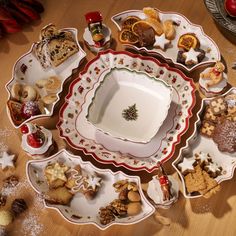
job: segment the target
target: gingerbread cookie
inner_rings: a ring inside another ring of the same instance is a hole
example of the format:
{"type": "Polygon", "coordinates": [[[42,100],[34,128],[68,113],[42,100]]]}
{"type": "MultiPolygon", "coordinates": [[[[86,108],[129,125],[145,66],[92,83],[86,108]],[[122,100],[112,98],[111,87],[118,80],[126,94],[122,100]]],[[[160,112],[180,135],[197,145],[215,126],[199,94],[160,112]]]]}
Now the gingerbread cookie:
{"type": "Polygon", "coordinates": [[[206,120],[205,119],[202,123],[200,130],[200,133],[204,136],[208,137],[212,137],[215,129],[215,124],[212,122],[206,120]]]}
{"type": "Polygon", "coordinates": [[[57,162],[56,163],[50,164],[45,168],[45,175],[50,189],[51,188],[57,188],[64,185],[67,180],[67,178],[65,174],[65,172],[70,168],[65,165],[57,162]]]}
{"type": "Polygon", "coordinates": [[[213,137],[213,141],[218,145],[218,149],[222,152],[234,153],[236,150],[236,123],[235,121],[231,121],[227,119],[224,120],[224,121],[216,126],[215,129],[213,137]]]}
{"type": "Polygon", "coordinates": [[[209,177],[215,178],[220,175],[222,171],[222,167],[217,164],[217,163],[214,162],[210,163],[212,162],[208,163],[208,164],[204,166],[204,170],[211,176],[209,177]]]}
{"type": "Polygon", "coordinates": [[[213,114],[215,115],[219,115],[220,114],[225,113],[225,112],[227,109],[227,104],[224,99],[224,97],[217,97],[215,98],[211,100],[210,99],[209,105],[213,114]]]}
{"type": "Polygon", "coordinates": [[[199,190],[199,192],[204,196],[202,197],[209,198],[218,191],[220,190],[220,187],[216,180],[210,177],[208,173],[206,171],[202,171],[202,172],[206,186],[206,188],[202,190],[199,190]]]}
{"type": "Polygon", "coordinates": [[[209,153],[202,152],[200,151],[199,153],[195,153],[194,156],[197,162],[202,166],[208,164],[212,161],[212,159],[209,153]]]}
{"type": "Polygon", "coordinates": [[[185,175],[191,172],[194,172],[195,171],[194,167],[196,164],[196,160],[193,158],[184,158],[182,162],[178,164],[178,166],[181,171],[183,175],[185,175]]]}
{"type": "Polygon", "coordinates": [[[204,180],[204,177],[200,165],[197,165],[195,168],[195,172],[188,173],[185,177],[184,177],[187,190],[190,193],[202,191],[206,189],[206,184],[204,180]]]}
{"type": "Polygon", "coordinates": [[[213,114],[212,110],[208,105],[205,110],[205,111],[204,115],[203,120],[207,120],[213,122],[213,123],[217,123],[218,119],[218,116],[214,115],[216,114],[213,114]]]}

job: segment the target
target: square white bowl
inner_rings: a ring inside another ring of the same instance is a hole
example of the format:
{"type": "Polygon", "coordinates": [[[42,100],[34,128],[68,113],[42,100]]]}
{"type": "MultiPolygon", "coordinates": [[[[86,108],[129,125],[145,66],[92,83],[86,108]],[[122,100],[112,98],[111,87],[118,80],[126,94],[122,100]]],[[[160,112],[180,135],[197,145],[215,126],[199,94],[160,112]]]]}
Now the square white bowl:
{"type": "Polygon", "coordinates": [[[114,68],[106,75],[94,92],[92,101],[88,108],[86,118],[92,124],[99,130],[113,137],[128,141],[140,143],[148,143],[157,133],[168,113],[172,98],[172,87],[162,80],[152,77],[146,73],[124,68],[122,69],[114,68]]]}

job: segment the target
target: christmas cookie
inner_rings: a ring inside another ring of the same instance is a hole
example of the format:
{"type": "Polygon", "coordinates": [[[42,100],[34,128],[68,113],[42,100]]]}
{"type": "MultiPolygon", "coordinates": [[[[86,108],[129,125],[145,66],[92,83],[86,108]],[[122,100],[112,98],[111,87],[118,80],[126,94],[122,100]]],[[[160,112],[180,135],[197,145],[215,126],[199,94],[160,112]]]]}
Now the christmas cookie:
{"type": "Polygon", "coordinates": [[[165,50],[168,46],[170,44],[170,40],[169,40],[165,38],[165,34],[160,35],[162,36],[157,36],[156,34],[155,39],[154,47],[159,48],[162,50],[165,50]]]}
{"type": "Polygon", "coordinates": [[[224,97],[216,97],[217,98],[213,98],[211,101],[210,99],[209,105],[213,114],[216,115],[218,115],[224,113],[227,109],[227,104],[224,99],[224,97]]]}
{"type": "Polygon", "coordinates": [[[5,151],[1,153],[0,154],[0,164],[2,169],[5,170],[9,168],[14,168],[15,166],[15,155],[11,155],[9,154],[5,151]]]}
{"type": "Polygon", "coordinates": [[[213,114],[212,110],[208,105],[205,110],[205,111],[204,115],[203,120],[207,120],[213,122],[213,123],[217,123],[219,117],[217,115],[213,114]]]}
{"type": "Polygon", "coordinates": [[[191,172],[194,172],[195,171],[194,167],[196,164],[196,160],[193,158],[184,158],[182,162],[178,164],[178,166],[181,171],[183,175],[185,175],[191,172]]]}
{"type": "Polygon", "coordinates": [[[195,172],[188,173],[186,176],[184,176],[186,187],[188,192],[190,193],[202,191],[206,189],[206,182],[205,184],[203,173],[201,168],[200,165],[197,165],[195,168],[195,172]]]}
{"type": "Polygon", "coordinates": [[[214,162],[211,162],[209,163],[204,166],[204,170],[211,176],[209,177],[215,178],[220,175],[222,171],[222,167],[218,165],[218,164],[214,162]]]}
{"type": "Polygon", "coordinates": [[[91,175],[90,174],[86,176],[83,181],[83,193],[87,199],[93,199],[96,195],[98,191],[101,186],[102,182],[102,179],[96,175],[97,174],[91,175]]]}
{"type": "Polygon", "coordinates": [[[50,189],[44,196],[46,201],[52,204],[55,204],[68,205],[73,197],[73,194],[69,192],[69,190],[65,187],[59,187],[55,189],[50,189]]]}
{"type": "Polygon", "coordinates": [[[219,150],[222,152],[234,153],[236,150],[236,123],[235,121],[231,121],[227,119],[225,119],[222,123],[218,124],[217,125],[215,129],[213,137],[213,141],[217,144],[219,150]]]}
{"type": "Polygon", "coordinates": [[[214,123],[210,121],[204,120],[202,123],[200,130],[200,133],[204,136],[208,137],[212,137],[215,129],[215,125],[214,123]]]}
{"type": "Polygon", "coordinates": [[[81,189],[83,185],[83,178],[81,169],[80,165],[78,165],[74,167],[69,169],[66,173],[67,181],[66,180],[65,187],[66,187],[73,193],[79,192],[81,189]]]}
{"type": "Polygon", "coordinates": [[[188,52],[184,52],[183,55],[183,56],[185,59],[185,64],[188,65],[196,65],[198,62],[198,57],[200,54],[200,52],[195,51],[192,47],[188,52]]]}
{"type": "Polygon", "coordinates": [[[69,168],[69,167],[63,164],[57,162],[55,163],[47,165],[44,172],[49,186],[49,188],[57,188],[64,185],[67,180],[65,173],[69,168]]]}
{"type": "Polygon", "coordinates": [[[202,166],[210,163],[211,160],[212,162],[212,159],[209,153],[202,152],[200,151],[199,153],[195,153],[194,156],[197,162],[202,166]]]}

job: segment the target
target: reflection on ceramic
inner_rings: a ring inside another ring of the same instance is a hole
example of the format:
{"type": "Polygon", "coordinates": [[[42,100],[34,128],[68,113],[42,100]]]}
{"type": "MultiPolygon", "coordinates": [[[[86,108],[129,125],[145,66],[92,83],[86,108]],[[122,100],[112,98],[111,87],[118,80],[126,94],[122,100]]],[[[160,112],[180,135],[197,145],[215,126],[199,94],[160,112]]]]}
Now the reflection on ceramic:
{"type": "Polygon", "coordinates": [[[123,166],[132,170],[145,170],[149,172],[153,171],[156,167],[158,161],[164,162],[170,159],[174,153],[175,147],[180,141],[181,136],[185,133],[189,126],[189,119],[192,115],[192,109],[195,103],[195,86],[191,79],[185,76],[182,72],[177,69],[169,67],[167,64],[162,64],[157,60],[151,57],[146,57],[128,52],[115,52],[111,50],[98,53],[98,56],[88,63],[85,70],[81,73],[79,77],[72,82],[69,93],[66,97],[66,100],[60,111],[60,120],[57,125],[60,132],[60,136],[66,140],[71,147],[81,150],[86,154],[90,154],[98,161],[102,163],[114,164],[116,166],[123,166]],[[86,112],[91,101],[88,100],[92,98],[91,94],[96,88],[97,82],[105,76],[113,68],[123,68],[125,67],[134,70],[144,72],[163,80],[173,88],[172,102],[166,119],[156,135],[148,144],[126,142],[118,139],[115,139],[96,130],[93,125],[89,125],[86,119],[86,112]],[[137,158],[136,154],[141,157],[137,158]]]}
{"type": "Polygon", "coordinates": [[[100,80],[97,88],[94,92],[86,117],[96,128],[113,137],[126,141],[146,143],[150,141],[155,135],[161,126],[167,115],[171,102],[172,88],[163,81],[150,76],[146,73],[138,72],[126,69],[127,68],[121,69],[114,68],[101,80],[100,80]]]}
{"type": "MultiPolygon", "coordinates": [[[[74,28],[65,28],[61,31],[68,31],[72,33],[74,37],[79,48],[79,51],[67,59],[67,60],[57,67],[54,68],[52,67],[45,70],[41,65],[34,55],[33,50],[36,44],[33,44],[29,52],[28,52],[19,58],[13,67],[12,78],[6,85],[6,87],[8,94],[8,102],[11,98],[10,92],[13,85],[17,82],[21,84],[28,85],[35,87],[35,82],[41,79],[46,79],[52,76],[55,76],[61,80],[61,85],[56,95],[57,97],[56,101],[52,104],[44,108],[44,114],[36,115],[30,117],[20,124],[15,124],[11,117],[10,110],[7,104],[7,108],[8,116],[12,124],[15,128],[19,128],[21,126],[25,123],[37,118],[48,117],[52,115],[56,104],[59,100],[59,94],[63,89],[63,85],[67,78],[71,77],[72,70],[77,68],[86,55],[80,46],[77,37],[78,31],[74,28]],[[21,70],[23,66],[26,70],[21,70]]],[[[44,90],[36,88],[41,98],[46,95],[44,90]]]]}
{"type": "MultiPolygon", "coordinates": [[[[186,198],[195,198],[203,196],[197,193],[195,194],[189,194],[187,191],[183,175],[179,169],[178,166],[179,163],[182,162],[183,158],[192,158],[195,153],[199,153],[201,151],[205,153],[209,153],[213,161],[223,168],[221,175],[218,176],[214,179],[219,183],[231,179],[233,176],[236,165],[236,153],[230,154],[220,152],[215,142],[210,138],[208,138],[199,134],[199,130],[201,125],[201,118],[204,111],[205,107],[209,104],[210,98],[202,99],[202,104],[201,108],[197,114],[198,119],[195,124],[195,128],[194,132],[188,139],[185,146],[180,149],[179,155],[176,159],[172,164],[178,173],[181,179],[183,186],[183,193],[186,198]]],[[[236,88],[232,88],[222,96],[232,94],[236,94],[236,88]]]]}
{"type": "Polygon", "coordinates": [[[49,159],[28,161],[26,170],[28,181],[37,193],[42,194],[48,191],[48,185],[44,173],[45,167],[50,163],[60,162],[69,167],[73,167],[80,164],[82,170],[89,174],[96,172],[102,179],[102,185],[96,196],[93,200],[88,200],[79,192],[75,194],[69,206],[67,205],[51,204],[45,200],[44,203],[47,208],[51,208],[57,210],[68,222],[79,225],[84,224],[92,224],[103,230],[113,225],[130,225],[141,221],[153,214],[155,210],[153,206],[148,202],[141,189],[141,185],[139,177],[133,177],[126,175],[120,171],[114,173],[106,168],[102,170],[95,167],[89,162],[84,162],[79,156],[73,155],[65,150],[61,150],[50,158],[49,159]],[[102,225],[99,220],[99,208],[107,205],[113,200],[118,198],[119,193],[115,192],[113,185],[115,182],[126,179],[131,182],[135,182],[139,187],[139,192],[141,197],[142,207],[142,211],[137,215],[120,218],[116,217],[114,221],[106,225],[102,225]]]}
{"type": "Polygon", "coordinates": [[[236,19],[229,16],[225,10],[224,5],[224,1],[226,0],[204,0],[205,4],[205,5],[210,13],[212,14],[212,16],[216,22],[220,24],[220,26],[227,30],[231,33],[236,34],[236,19]]]}
{"type": "MultiPolygon", "coordinates": [[[[204,32],[200,25],[196,25],[192,23],[184,16],[178,13],[168,12],[163,12],[156,9],[159,13],[160,19],[161,21],[170,20],[174,21],[177,24],[176,29],[176,34],[175,38],[171,42],[172,46],[164,51],[160,49],[154,48],[138,47],[134,45],[130,45],[126,44],[125,47],[134,49],[140,52],[148,53],[150,55],[156,56],[156,55],[160,56],[165,59],[171,61],[178,67],[183,69],[187,71],[191,71],[195,69],[204,65],[209,64],[221,58],[219,49],[213,40],[208,36],[204,32]],[[178,40],[180,36],[187,33],[194,33],[200,41],[200,48],[203,49],[206,53],[205,57],[203,61],[193,66],[189,67],[177,62],[177,56],[179,49],[177,46],[178,40]]],[[[128,10],[114,15],[111,19],[120,31],[123,19],[129,16],[136,16],[141,19],[145,19],[146,17],[142,10],[128,10]]]]}

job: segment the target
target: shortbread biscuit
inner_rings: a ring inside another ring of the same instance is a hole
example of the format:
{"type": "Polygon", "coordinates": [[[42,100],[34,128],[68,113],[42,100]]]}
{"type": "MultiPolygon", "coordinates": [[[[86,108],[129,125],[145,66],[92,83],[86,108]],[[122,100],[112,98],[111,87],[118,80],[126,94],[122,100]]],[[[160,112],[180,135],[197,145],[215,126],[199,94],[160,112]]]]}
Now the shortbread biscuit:
{"type": "Polygon", "coordinates": [[[217,97],[215,98],[211,100],[210,99],[209,105],[213,114],[216,115],[218,115],[224,113],[227,109],[227,104],[224,99],[224,97],[217,97]]]}
{"type": "Polygon", "coordinates": [[[218,117],[217,115],[213,114],[212,110],[208,105],[205,110],[205,111],[204,115],[203,120],[207,120],[213,122],[213,123],[217,123],[218,117]]]}
{"type": "Polygon", "coordinates": [[[215,124],[213,122],[205,120],[203,120],[200,130],[200,133],[205,136],[210,137],[212,137],[214,133],[215,128],[215,124]]]}

